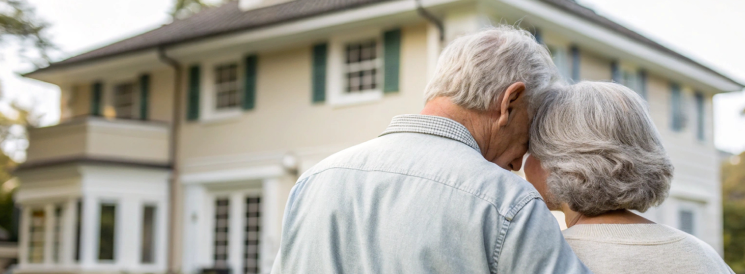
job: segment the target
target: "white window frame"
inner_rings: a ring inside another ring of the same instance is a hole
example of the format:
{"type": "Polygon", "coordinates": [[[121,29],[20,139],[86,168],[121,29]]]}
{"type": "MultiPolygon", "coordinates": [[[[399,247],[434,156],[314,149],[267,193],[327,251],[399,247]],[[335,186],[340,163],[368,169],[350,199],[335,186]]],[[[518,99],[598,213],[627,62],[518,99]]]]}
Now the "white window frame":
{"type": "Polygon", "coordinates": [[[242,60],[244,54],[232,54],[228,55],[212,56],[208,59],[199,63],[201,68],[200,71],[200,114],[199,121],[207,123],[221,121],[228,119],[240,117],[243,111],[240,103],[237,107],[231,108],[217,109],[216,100],[217,92],[215,88],[215,70],[217,66],[227,64],[235,63],[237,66],[238,93],[242,96],[244,79],[244,71],[245,67],[242,60]]]}
{"type": "Polygon", "coordinates": [[[329,104],[337,106],[351,105],[356,104],[379,101],[383,98],[383,78],[384,72],[383,57],[383,42],[381,29],[370,29],[351,33],[344,34],[332,37],[329,42],[329,47],[327,75],[327,92],[329,104]],[[370,41],[374,39],[377,43],[376,47],[377,53],[377,63],[378,69],[376,73],[377,83],[376,89],[350,93],[346,92],[346,75],[348,66],[346,63],[346,46],[350,43],[370,41]]]}
{"type": "MultiPolygon", "coordinates": [[[[218,199],[229,199],[229,209],[228,254],[227,263],[234,273],[242,273],[244,265],[243,263],[244,259],[245,221],[245,202],[247,197],[262,197],[262,202],[261,209],[262,215],[262,219],[261,223],[262,229],[264,224],[265,200],[262,188],[253,186],[243,187],[227,186],[224,185],[215,187],[215,189],[207,189],[205,202],[202,209],[205,216],[208,216],[202,226],[208,231],[207,243],[205,255],[209,256],[208,260],[209,264],[202,266],[209,268],[214,267],[215,213],[215,204],[218,199]]],[[[261,239],[259,246],[261,255],[267,255],[261,252],[266,243],[261,239]]]]}
{"type": "Polygon", "coordinates": [[[213,87],[213,91],[211,95],[214,102],[212,106],[216,112],[228,111],[234,109],[240,109],[242,101],[241,94],[242,96],[242,80],[241,75],[240,62],[236,61],[232,62],[219,63],[212,66],[213,81],[212,82],[213,87]],[[218,93],[220,93],[222,86],[229,84],[230,82],[221,83],[221,84],[215,83],[218,77],[217,72],[219,67],[235,66],[235,71],[236,77],[234,82],[236,95],[239,99],[235,106],[229,107],[218,108],[218,93]]]}

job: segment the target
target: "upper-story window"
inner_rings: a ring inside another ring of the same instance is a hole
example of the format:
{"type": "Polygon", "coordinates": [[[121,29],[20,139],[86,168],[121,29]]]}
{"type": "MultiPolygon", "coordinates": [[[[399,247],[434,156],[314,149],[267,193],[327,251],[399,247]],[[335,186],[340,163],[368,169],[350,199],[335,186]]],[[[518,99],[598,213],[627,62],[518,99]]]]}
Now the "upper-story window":
{"type": "Polygon", "coordinates": [[[686,122],[686,118],[684,110],[684,100],[682,92],[680,88],[677,84],[672,84],[670,88],[671,93],[670,98],[671,120],[671,129],[674,131],[681,131],[685,128],[686,122]]]}
{"type": "Polygon", "coordinates": [[[567,50],[565,48],[551,45],[548,45],[548,48],[552,56],[553,61],[563,79],[568,82],[572,79],[572,69],[567,50]]]}
{"type": "Polygon", "coordinates": [[[215,94],[215,108],[218,110],[236,108],[240,106],[241,102],[238,74],[238,67],[237,63],[230,63],[216,66],[215,69],[215,88],[214,86],[215,94]]]}
{"type": "Polygon", "coordinates": [[[132,119],[135,114],[135,106],[136,86],[134,83],[128,82],[124,83],[118,84],[114,86],[114,97],[113,104],[116,115],[117,118],[126,119],[132,119]]]}
{"type": "Polygon", "coordinates": [[[697,139],[701,141],[705,140],[705,108],[704,95],[700,92],[696,92],[695,96],[696,118],[696,133],[697,139]]]}
{"type": "Polygon", "coordinates": [[[345,86],[346,93],[372,91],[379,89],[380,84],[380,69],[382,65],[382,61],[378,57],[378,41],[375,39],[365,41],[352,43],[347,44],[345,52],[346,59],[345,62],[345,76],[346,81],[345,86]]]}

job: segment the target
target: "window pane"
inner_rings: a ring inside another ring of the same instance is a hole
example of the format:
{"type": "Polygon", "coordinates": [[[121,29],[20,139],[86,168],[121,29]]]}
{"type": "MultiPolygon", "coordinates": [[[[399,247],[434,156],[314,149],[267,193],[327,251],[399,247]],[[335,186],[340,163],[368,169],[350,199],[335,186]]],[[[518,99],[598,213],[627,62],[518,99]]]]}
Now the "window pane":
{"type": "Polygon", "coordinates": [[[695,96],[696,104],[697,126],[697,136],[698,140],[704,140],[705,138],[705,121],[704,102],[704,98],[703,94],[697,92],[695,96]]]}
{"type": "Polygon", "coordinates": [[[42,263],[44,259],[44,255],[45,223],[45,211],[41,209],[37,209],[31,211],[31,217],[29,229],[29,236],[28,259],[28,263],[42,263]]]}
{"type": "Polygon", "coordinates": [[[62,231],[63,215],[63,209],[61,205],[55,206],[54,223],[54,230],[53,255],[53,261],[58,263],[60,262],[61,244],[62,231]]]}
{"type": "Polygon", "coordinates": [[[217,199],[215,203],[215,219],[214,248],[213,255],[215,267],[222,269],[228,267],[228,250],[229,228],[229,212],[230,208],[229,199],[217,199]]]}
{"type": "Polygon", "coordinates": [[[99,241],[98,260],[114,260],[116,216],[116,206],[112,204],[101,204],[100,220],[99,241]]]}
{"type": "Polygon", "coordinates": [[[368,91],[376,89],[379,81],[378,72],[380,64],[377,52],[378,49],[376,40],[370,40],[362,42],[347,44],[346,51],[346,57],[345,89],[347,93],[368,91]]]}
{"type": "Polygon", "coordinates": [[[688,210],[681,210],[679,213],[679,226],[680,230],[693,235],[694,233],[694,214],[692,211],[688,210]]]}
{"type": "Polygon", "coordinates": [[[81,232],[82,208],[83,204],[82,199],[79,199],[76,206],[76,218],[75,247],[75,261],[80,261],[81,243],[81,232]]]}
{"type": "Polygon", "coordinates": [[[230,64],[226,65],[220,65],[215,68],[215,105],[216,109],[234,108],[240,106],[241,102],[240,92],[238,80],[238,68],[237,64],[230,64]]]}
{"type": "Polygon", "coordinates": [[[683,111],[683,100],[681,92],[680,87],[676,85],[672,85],[671,90],[671,119],[672,121],[671,126],[674,131],[679,131],[683,129],[685,121],[684,122],[685,117],[683,111]]]}
{"type": "Polygon", "coordinates": [[[154,263],[154,245],[155,223],[155,216],[156,210],[155,206],[146,206],[145,205],[143,215],[142,239],[141,246],[142,247],[141,254],[141,263],[154,263]]]}
{"type": "Polygon", "coordinates": [[[244,274],[256,274],[260,273],[260,238],[261,216],[261,197],[246,197],[245,220],[245,231],[244,254],[245,261],[244,266],[244,274]]]}
{"type": "Polygon", "coordinates": [[[117,118],[128,119],[133,118],[134,106],[135,85],[132,83],[125,83],[114,86],[114,106],[117,118]]]}

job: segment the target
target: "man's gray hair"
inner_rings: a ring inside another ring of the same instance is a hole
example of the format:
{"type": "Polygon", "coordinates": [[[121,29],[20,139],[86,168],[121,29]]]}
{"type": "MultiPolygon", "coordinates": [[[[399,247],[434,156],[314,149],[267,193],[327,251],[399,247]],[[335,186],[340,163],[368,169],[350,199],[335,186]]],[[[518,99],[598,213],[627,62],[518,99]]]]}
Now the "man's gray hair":
{"type": "Polygon", "coordinates": [[[530,132],[530,153],[541,160],[543,168],[549,172],[547,183],[549,194],[547,204],[567,203],[570,209],[587,216],[596,216],[605,212],[622,209],[644,211],[663,202],[668,193],[673,173],[673,167],[661,143],[660,137],[650,117],[643,99],[633,91],[619,84],[602,82],[582,82],[545,93],[534,117],[530,132]]]}
{"type": "Polygon", "coordinates": [[[425,99],[429,101],[439,96],[448,97],[456,104],[467,109],[485,111],[494,105],[502,93],[512,84],[518,82],[523,82],[526,86],[525,97],[530,101],[531,96],[545,91],[559,79],[557,70],[546,47],[537,43],[532,34],[527,31],[508,25],[502,25],[458,38],[445,48],[439,57],[435,73],[425,89],[425,99]]]}

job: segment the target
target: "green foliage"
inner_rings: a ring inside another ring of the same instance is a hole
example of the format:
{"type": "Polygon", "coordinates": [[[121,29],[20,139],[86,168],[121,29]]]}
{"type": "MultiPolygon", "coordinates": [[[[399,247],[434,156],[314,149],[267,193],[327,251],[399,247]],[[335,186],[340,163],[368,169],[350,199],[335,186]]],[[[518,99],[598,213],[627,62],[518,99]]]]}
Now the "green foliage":
{"type": "MultiPolygon", "coordinates": [[[[49,25],[44,21],[36,17],[34,9],[24,0],[0,0],[0,47],[7,46],[9,42],[18,45],[20,49],[19,54],[22,58],[38,67],[48,64],[50,60],[49,54],[55,47],[45,32],[49,25]],[[35,54],[31,56],[27,55],[29,50],[34,50],[35,54]]],[[[25,150],[27,142],[25,127],[29,121],[28,111],[13,105],[15,113],[0,112],[0,152],[0,227],[10,234],[9,240],[15,240],[17,233],[15,229],[15,207],[13,199],[13,194],[15,190],[15,181],[11,181],[12,177],[11,170],[17,165],[9,155],[14,156],[16,152],[25,150]]],[[[3,95],[0,84],[0,100],[3,95]]]]}
{"type": "Polygon", "coordinates": [[[725,161],[722,166],[723,229],[724,234],[723,236],[724,244],[725,260],[735,272],[741,274],[745,273],[745,152],[737,156],[732,157],[729,161],[725,161]]]}
{"type": "Polygon", "coordinates": [[[49,25],[44,21],[36,17],[34,9],[23,0],[0,0],[0,46],[10,38],[15,38],[14,42],[19,42],[21,50],[20,56],[31,62],[38,67],[46,65],[50,59],[48,53],[56,47],[46,35],[45,32],[49,25]],[[35,49],[38,55],[35,59],[26,55],[26,49],[35,49]]]}

